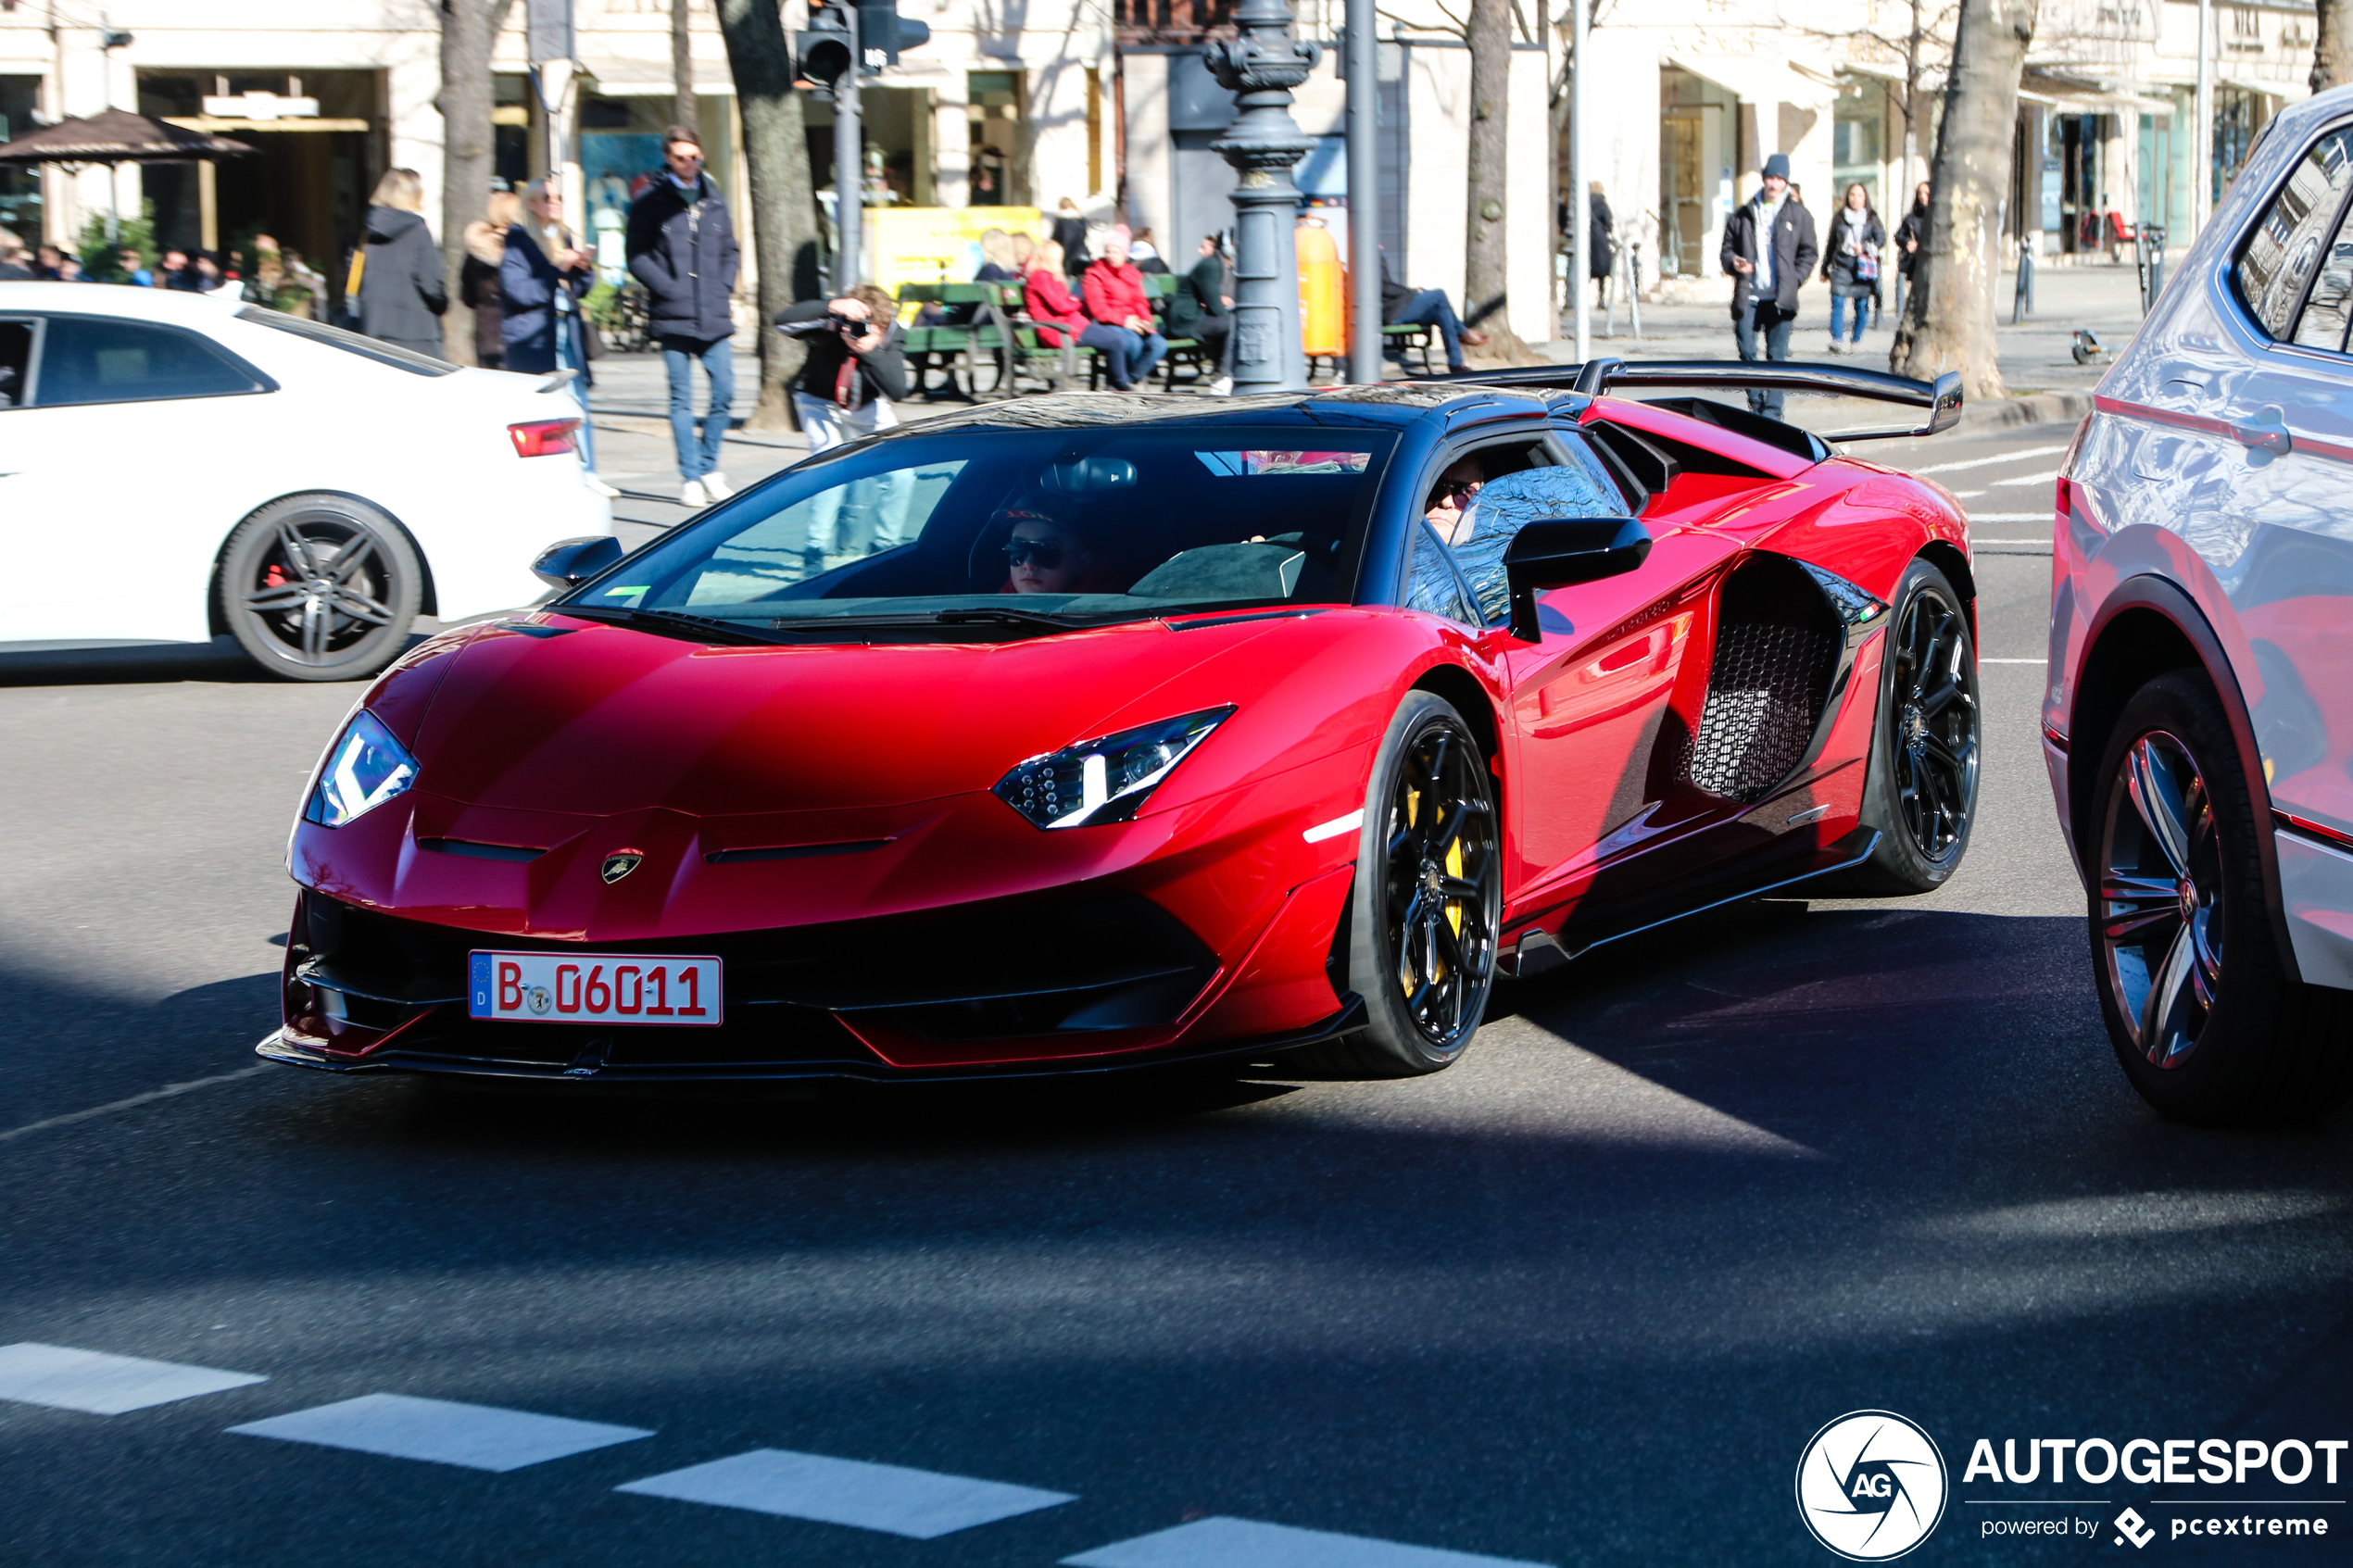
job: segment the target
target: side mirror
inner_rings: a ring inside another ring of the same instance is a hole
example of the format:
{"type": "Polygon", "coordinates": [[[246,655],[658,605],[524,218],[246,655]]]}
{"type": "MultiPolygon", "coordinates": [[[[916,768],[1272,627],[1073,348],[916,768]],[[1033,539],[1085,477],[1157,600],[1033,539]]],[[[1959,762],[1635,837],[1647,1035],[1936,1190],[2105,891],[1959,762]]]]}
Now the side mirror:
{"type": "Polygon", "coordinates": [[[562,540],[544,550],[531,564],[532,572],[559,590],[575,587],[603,573],[622,559],[624,552],[620,541],[610,534],[562,540]]]}
{"type": "Polygon", "coordinates": [[[1535,595],[1540,590],[1591,582],[1633,571],[1642,564],[1652,546],[1652,538],[1639,519],[1555,519],[1530,522],[1521,529],[1505,550],[1504,559],[1511,597],[1510,627],[1514,637],[1526,642],[1541,641],[1535,595]]]}

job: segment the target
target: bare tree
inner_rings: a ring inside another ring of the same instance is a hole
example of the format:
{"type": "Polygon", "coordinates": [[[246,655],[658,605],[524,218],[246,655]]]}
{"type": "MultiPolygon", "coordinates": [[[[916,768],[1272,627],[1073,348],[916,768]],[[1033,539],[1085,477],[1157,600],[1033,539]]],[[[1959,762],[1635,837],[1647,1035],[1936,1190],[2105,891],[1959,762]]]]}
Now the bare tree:
{"type": "Polygon", "coordinates": [[[800,365],[801,346],[768,328],[775,314],[795,299],[797,272],[803,254],[814,256],[820,237],[801,100],[792,84],[792,63],[778,0],[718,0],[718,13],[742,119],[757,272],[761,385],[759,399],[746,428],[767,431],[791,428],[786,383],[800,365]]]}
{"type": "MultiPolygon", "coordinates": [[[[1887,94],[1902,119],[1906,149],[1915,146],[1937,83],[1944,77],[1952,54],[1957,10],[1957,0],[1909,0],[1906,10],[1895,15],[1899,27],[1876,26],[1877,8],[1867,8],[1864,26],[1827,30],[1784,15],[1784,26],[1809,36],[1847,41],[1861,44],[1868,54],[1901,66],[1904,77],[1887,94]]],[[[1909,205],[1909,190],[1887,196],[1891,213],[1909,205]]]]}
{"type": "Polygon", "coordinates": [[[691,0],[672,0],[672,57],[673,82],[673,123],[693,129],[698,125],[698,112],[692,61],[691,21],[692,8],[691,0]]]}
{"type": "MultiPolygon", "coordinates": [[[[438,0],[441,16],[440,58],[442,80],[436,104],[444,123],[444,162],[441,243],[448,298],[458,300],[464,256],[464,226],[481,217],[495,168],[493,47],[512,0],[438,0]]],[[[473,364],[472,311],[460,304],[444,315],[444,352],[454,363],[473,364]]]]}
{"type": "Polygon", "coordinates": [[[1494,339],[1489,352],[1510,361],[1525,357],[1526,346],[1508,325],[1506,254],[1508,83],[1512,19],[1512,0],[1470,0],[1465,32],[1469,45],[1471,119],[1468,134],[1465,320],[1494,339]]]}
{"type": "Polygon", "coordinates": [[[1994,317],[2003,194],[2009,178],[2020,79],[2036,23],[2037,0],[1961,0],[1953,57],[1931,172],[1932,188],[1928,233],[1914,261],[1913,284],[1891,354],[1891,370],[1925,380],[1948,370],[1960,371],[1969,396],[2001,396],[2006,390],[1996,358],[1994,317]]]}
{"type": "Polygon", "coordinates": [[[2316,0],[2317,22],[2314,62],[2309,78],[2313,93],[2353,82],[2353,0],[2316,0]]]}

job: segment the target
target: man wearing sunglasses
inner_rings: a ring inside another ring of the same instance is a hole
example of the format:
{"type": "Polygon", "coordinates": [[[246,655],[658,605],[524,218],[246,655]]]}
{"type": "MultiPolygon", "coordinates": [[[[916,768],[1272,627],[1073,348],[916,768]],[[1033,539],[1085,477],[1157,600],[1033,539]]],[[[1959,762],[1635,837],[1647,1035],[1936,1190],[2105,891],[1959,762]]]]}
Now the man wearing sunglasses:
{"type": "Polygon", "coordinates": [[[1100,562],[1097,555],[1076,528],[1032,507],[1017,505],[1000,514],[1010,529],[1002,552],[1007,563],[1011,592],[1025,594],[1065,594],[1090,591],[1084,585],[1100,562]]]}
{"type": "Polygon", "coordinates": [[[733,490],[719,468],[722,444],[730,425],[733,391],[731,295],[738,274],[739,251],[727,206],[705,172],[698,133],[690,127],[673,124],[663,132],[665,169],[631,207],[625,244],[629,270],[647,288],[650,302],[648,330],[661,345],[668,381],[670,418],[682,483],[680,504],[695,508],[729,497],[733,490]],[[694,367],[702,365],[711,390],[698,441],[694,407],[694,367]]]}
{"type": "Polygon", "coordinates": [[[1428,498],[1424,515],[1441,540],[1451,546],[1466,541],[1470,533],[1469,513],[1485,481],[1484,467],[1474,455],[1459,458],[1441,473],[1428,498]]]}

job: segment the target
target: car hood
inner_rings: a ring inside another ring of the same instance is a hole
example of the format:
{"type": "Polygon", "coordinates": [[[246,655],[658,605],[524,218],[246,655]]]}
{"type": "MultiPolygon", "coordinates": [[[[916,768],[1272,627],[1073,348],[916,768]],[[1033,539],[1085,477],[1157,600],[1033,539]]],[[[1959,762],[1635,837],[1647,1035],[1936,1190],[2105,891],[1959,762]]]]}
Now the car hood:
{"type": "Polygon", "coordinates": [[[1006,643],[725,647],[550,615],[542,623],[474,634],[448,663],[414,736],[421,790],[463,805],[594,816],[661,809],[698,816],[893,807],[990,788],[1017,760],[1164,714],[1149,709],[1153,691],[1176,681],[1170,715],[1204,705],[1201,678],[1266,631],[1265,621],[1179,633],[1156,621],[1006,643]]]}

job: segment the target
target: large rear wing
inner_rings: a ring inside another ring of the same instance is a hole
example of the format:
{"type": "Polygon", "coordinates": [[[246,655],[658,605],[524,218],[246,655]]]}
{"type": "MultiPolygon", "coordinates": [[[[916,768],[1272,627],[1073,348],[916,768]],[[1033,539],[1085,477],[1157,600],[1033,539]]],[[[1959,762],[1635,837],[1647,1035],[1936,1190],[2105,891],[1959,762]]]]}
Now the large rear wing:
{"type": "Polygon", "coordinates": [[[1620,387],[1644,387],[1810,392],[1863,398],[1928,410],[1927,420],[1915,425],[1826,433],[1824,439],[1836,442],[1928,436],[1957,425],[1964,404],[1960,374],[1948,370],[1929,383],[1875,370],[1808,363],[1696,360],[1628,362],[1613,357],[1598,357],[1580,364],[1515,368],[1445,379],[1465,384],[1561,389],[1596,396],[1620,387]]]}

